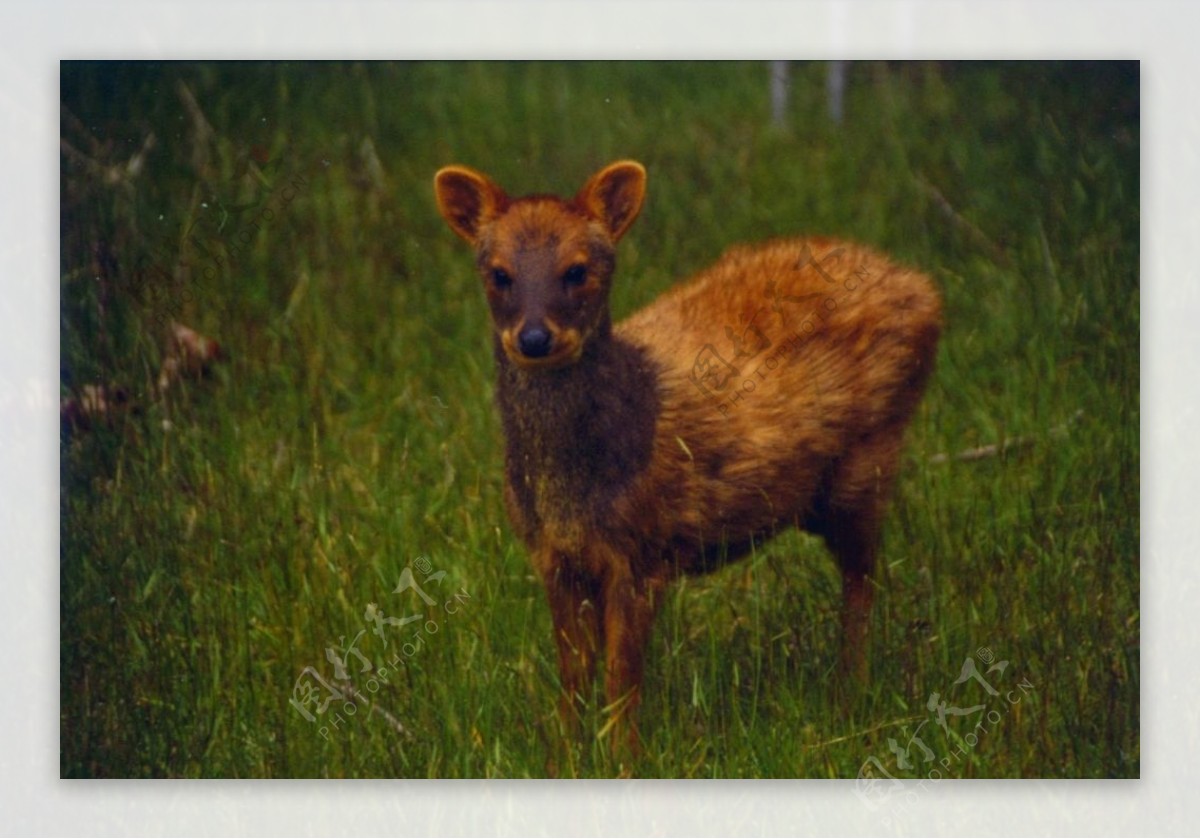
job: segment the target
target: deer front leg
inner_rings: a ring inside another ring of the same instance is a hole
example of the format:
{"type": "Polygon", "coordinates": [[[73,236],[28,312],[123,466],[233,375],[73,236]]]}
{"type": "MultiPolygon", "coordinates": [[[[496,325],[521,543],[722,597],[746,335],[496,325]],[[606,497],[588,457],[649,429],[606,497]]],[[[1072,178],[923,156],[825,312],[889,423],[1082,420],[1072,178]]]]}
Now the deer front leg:
{"type": "Polygon", "coordinates": [[[614,752],[621,752],[628,748],[634,755],[641,749],[635,714],[639,705],[645,653],[658,605],[661,600],[662,586],[655,581],[637,580],[630,574],[617,572],[606,579],[604,594],[604,625],[606,656],[605,679],[608,720],[606,724],[614,752]]]}
{"type": "Polygon", "coordinates": [[[544,566],[543,579],[547,593],[553,621],[562,692],[560,700],[560,713],[567,731],[577,731],[581,709],[585,704],[594,675],[596,658],[602,643],[599,594],[599,587],[591,580],[575,572],[561,558],[544,566]]]}

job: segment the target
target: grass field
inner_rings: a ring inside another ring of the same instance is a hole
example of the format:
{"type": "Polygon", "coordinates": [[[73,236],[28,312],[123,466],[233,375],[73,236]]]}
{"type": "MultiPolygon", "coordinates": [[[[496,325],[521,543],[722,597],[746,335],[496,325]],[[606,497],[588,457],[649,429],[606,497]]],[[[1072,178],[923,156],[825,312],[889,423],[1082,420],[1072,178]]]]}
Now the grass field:
{"type": "MultiPolygon", "coordinates": [[[[801,777],[1137,777],[1139,773],[1139,77],[1137,64],[850,64],[843,122],[828,117],[824,64],[793,65],[787,120],[772,124],[766,64],[62,64],[61,364],[64,401],[98,385],[125,398],[84,427],[64,422],[61,447],[61,775],[68,777],[801,777]],[[621,766],[594,737],[563,753],[555,711],[557,675],[546,599],[505,519],[487,308],[468,251],[436,215],[431,175],[452,161],[480,167],[514,192],[571,192],[606,161],[638,158],[651,174],[647,205],[619,249],[614,314],[628,314],[735,243],[810,232],[865,241],[931,273],[944,294],[947,324],[934,378],[913,427],[885,534],[867,691],[848,703],[833,696],[840,577],[818,540],[789,532],[738,565],[677,587],[662,612],[648,657],[641,759],[621,766]],[[226,353],[207,376],[158,385],[172,319],[219,341],[226,353]],[[289,703],[309,666],[343,696],[323,710],[289,703]],[[1008,440],[1017,444],[980,459],[938,458],[1008,440]]],[[[897,807],[884,785],[861,783],[866,807],[897,807]]]]}

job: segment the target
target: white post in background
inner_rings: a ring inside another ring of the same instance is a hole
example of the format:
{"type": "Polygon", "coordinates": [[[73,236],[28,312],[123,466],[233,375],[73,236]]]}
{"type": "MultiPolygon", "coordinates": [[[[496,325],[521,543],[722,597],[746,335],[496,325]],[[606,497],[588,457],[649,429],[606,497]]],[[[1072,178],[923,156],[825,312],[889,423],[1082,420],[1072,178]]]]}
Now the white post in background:
{"type": "MultiPolygon", "coordinates": [[[[784,126],[787,117],[790,65],[789,61],[770,61],[770,92],[772,119],[773,125],[784,126]]],[[[827,78],[827,98],[830,117],[835,124],[841,124],[844,112],[844,97],[847,61],[828,61],[827,78]]]]}
{"type": "Polygon", "coordinates": [[[835,124],[841,124],[843,116],[843,108],[847,61],[830,61],[828,66],[827,83],[827,94],[830,117],[835,124]]]}
{"type": "Polygon", "coordinates": [[[785,123],[786,117],[789,82],[789,61],[770,61],[770,92],[772,112],[772,120],[775,125],[781,126],[785,123]]]}

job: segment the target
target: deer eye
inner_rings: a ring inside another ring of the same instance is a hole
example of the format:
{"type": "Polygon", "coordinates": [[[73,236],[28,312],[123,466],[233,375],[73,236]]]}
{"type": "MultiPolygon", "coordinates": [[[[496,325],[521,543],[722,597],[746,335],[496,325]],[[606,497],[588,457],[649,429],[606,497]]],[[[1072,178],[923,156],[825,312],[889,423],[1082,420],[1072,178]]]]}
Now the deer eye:
{"type": "Polygon", "coordinates": [[[512,278],[507,272],[500,268],[492,269],[491,276],[491,280],[493,285],[496,289],[503,290],[510,288],[513,282],[512,278]]]}
{"type": "Polygon", "coordinates": [[[587,273],[586,266],[582,265],[574,265],[563,274],[562,280],[565,286],[570,287],[578,287],[583,285],[587,279],[587,273]]]}

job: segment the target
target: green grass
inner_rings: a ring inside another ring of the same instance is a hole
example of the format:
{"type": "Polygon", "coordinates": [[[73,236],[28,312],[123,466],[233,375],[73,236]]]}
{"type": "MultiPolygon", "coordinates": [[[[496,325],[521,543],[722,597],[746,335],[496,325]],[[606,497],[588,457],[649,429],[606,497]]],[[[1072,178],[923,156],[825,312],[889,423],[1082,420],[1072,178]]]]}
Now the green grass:
{"type": "Polygon", "coordinates": [[[771,125],[765,64],[468,64],[68,65],[62,65],[63,139],[103,167],[126,163],[154,133],[140,173],[105,172],[64,152],[61,183],[61,343],[64,398],[90,383],[125,386],[133,407],[83,433],[64,430],[61,447],[61,774],[71,777],[539,777],[547,775],[673,777],[854,777],[871,756],[896,777],[998,777],[1136,777],[1139,773],[1139,111],[1137,65],[851,64],[844,123],[827,118],[823,64],[793,66],[788,123],[771,125]],[[451,161],[480,167],[514,192],[572,192],[598,167],[621,156],[641,160],[651,173],[647,206],[620,247],[614,313],[630,313],[734,243],[800,233],[830,233],[872,244],[930,272],[944,293],[947,325],[935,376],[914,424],[886,530],[867,690],[848,702],[834,695],[839,577],[819,541],[787,533],[739,565],[677,586],[659,619],[648,658],[642,759],[622,768],[594,738],[562,755],[555,711],[557,676],[545,597],[503,515],[500,429],[493,408],[489,318],[468,251],[435,213],[431,174],[451,161]],[[287,702],[305,666],[334,677],[325,649],[358,634],[364,658],[390,671],[353,717],[305,719],[287,702]],[[171,317],[221,341],[229,355],[210,377],[154,392],[171,317]],[[443,578],[422,585],[437,604],[395,590],[402,569],[422,555],[443,578]],[[985,675],[1001,696],[956,678],[981,647],[1009,665],[985,675]],[[999,457],[938,463],[930,458],[1015,437],[1031,439],[999,457]],[[437,631],[383,624],[386,647],[364,615],[371,603],[389,619],[422,613],[437,631]],[[912,746],[905,771],[890,746],[917,734],[937,757],[912,746]],[[192,92],[212,133],[199,134],[180,85],[192,92]],[[926,706],[934,692],[946,706],[946,729],[926,706]],[[264,205],[275,215],[247,230],[264,205]]]}

